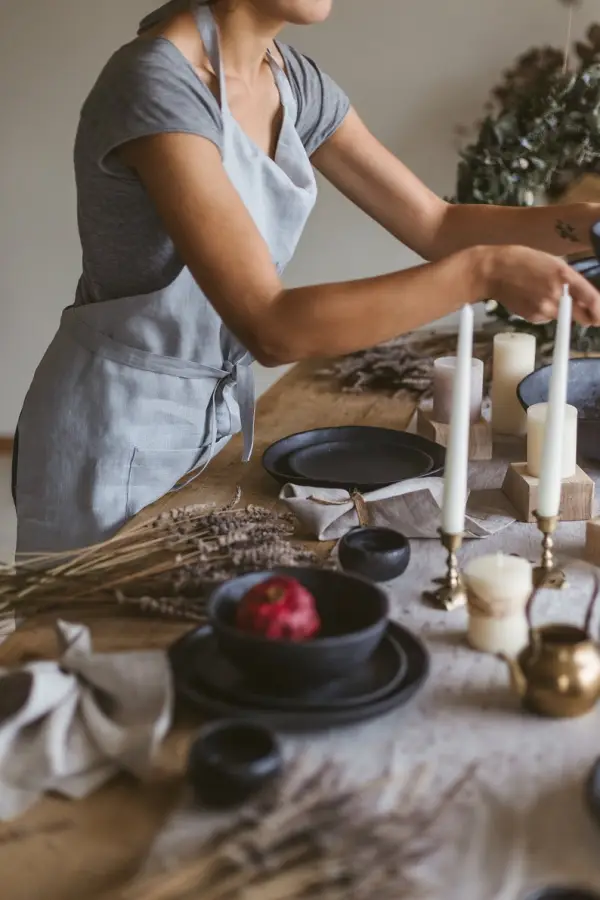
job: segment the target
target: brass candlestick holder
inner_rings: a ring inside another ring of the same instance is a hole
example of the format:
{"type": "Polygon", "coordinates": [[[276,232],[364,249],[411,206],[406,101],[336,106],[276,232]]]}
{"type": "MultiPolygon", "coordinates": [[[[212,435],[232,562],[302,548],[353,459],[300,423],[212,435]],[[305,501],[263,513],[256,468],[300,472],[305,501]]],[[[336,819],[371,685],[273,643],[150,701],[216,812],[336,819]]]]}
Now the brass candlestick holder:
{"type": "Polygon", "coordinates": [[[441,586],[436,591],[428,591],[423,594],[424,599],[442,609],[449,611],[465,606],[467,602],[467,594],[458,567],[457,552],[462,547],[463,534],[449,534],[440,529],[441,543],[447,551],[447,570],[444,576],[433,581],[441,586]]]}
{"type": "Polygon", "coordinates": [[[534,515],[539,529],[543,536],[542,543],[542,555],[540,565],[533,570],[534,585],[540,588],[561,589],[566,585],[566,577],[564,571],[556,565],[554,557],[554,536],[560,516],[542,516],[535,510],[534,515]]]}

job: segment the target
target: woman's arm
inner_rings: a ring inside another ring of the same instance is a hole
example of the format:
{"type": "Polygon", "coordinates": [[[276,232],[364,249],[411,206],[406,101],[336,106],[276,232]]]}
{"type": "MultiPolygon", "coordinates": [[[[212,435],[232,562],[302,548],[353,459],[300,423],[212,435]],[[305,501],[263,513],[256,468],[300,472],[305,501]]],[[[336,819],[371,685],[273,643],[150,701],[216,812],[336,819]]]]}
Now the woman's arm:
{"type": "Polygon", "coordinates": [[[439,262],[380,277],[287,290],[279,279],[267,246],[226,173],[217,147],[205,138],[187,134],[164,134],[133,141],[120,150],[123,161],[138,173],[182,259],[227,326],[261,363],[274,366],[308,357],[334,356],[366,348],[435,320],[485,296],[493,295],[524,318],[553,318],[564,282],[571,284],[577,316],[587,324],[600,320],[600,295],[560,259],[519,247],[502,248],[501,254],[493,248],[473,248],[453,254],[439,262]]]}
{"type": "Polygon", "coordinates": [[[474,245],[518,244],[558,255],[567,255],[589,248],[589,229],[600,217],[600,204],[587,203],[529,208],[447,204],[433,193],[370,133],[352,109],[344,122],[334,134],[313,156],[314,165],[344,194],[393,235],[426,259],[435,260],[474,245]]]}

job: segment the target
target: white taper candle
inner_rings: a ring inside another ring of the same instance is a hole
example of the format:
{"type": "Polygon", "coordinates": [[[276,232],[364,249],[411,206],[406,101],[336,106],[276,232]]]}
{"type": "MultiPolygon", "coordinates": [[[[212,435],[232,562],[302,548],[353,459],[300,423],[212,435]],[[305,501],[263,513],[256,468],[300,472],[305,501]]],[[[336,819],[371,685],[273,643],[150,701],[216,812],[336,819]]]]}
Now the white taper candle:
{"type": "Polygon", "coordinates": [[[562,458],[564,443],[563,434],[565,425],[572,316],[572,299],[567,285],[565,285],[560,303],[550,382],[548,405],[540,472],[538,507],[537,511],[540,516],[553,517],[559,514],[562,474],[562,458]]]}
{"type": "Polygon", "coordinates": [[[464,524],[467,494],[469,437],[470,425],[471,365],[473,346],[473,310],[471,306],[464,306],[461,312],[457,355],[453,386],[452,408],[446,458],[442,514],[442,530],[448,534],[461,534],[464,530],[464,524]]]}

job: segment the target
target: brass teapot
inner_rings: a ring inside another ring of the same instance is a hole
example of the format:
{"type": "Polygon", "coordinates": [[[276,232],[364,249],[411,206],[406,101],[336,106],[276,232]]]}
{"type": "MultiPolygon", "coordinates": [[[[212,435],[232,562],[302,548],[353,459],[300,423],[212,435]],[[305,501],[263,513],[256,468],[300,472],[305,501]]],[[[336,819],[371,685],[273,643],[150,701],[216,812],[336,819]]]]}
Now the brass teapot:
{"type": "Polygon", "coordinates": [[[536,628],[531,627],[530,610],[537,591],[533,592],[527,607],[528,620],[530,624],[529,643],[515,659],[503,658],[510,667],[512,685],[527,709],[538,714],[558,718],[582,716],[593,708],[600,696],[600,649],[590,634],[590,624],[594,608],[600,589],[600,583],[595,575],[595,590],[582,628],[566,624],[552,624],[536,628]]]}

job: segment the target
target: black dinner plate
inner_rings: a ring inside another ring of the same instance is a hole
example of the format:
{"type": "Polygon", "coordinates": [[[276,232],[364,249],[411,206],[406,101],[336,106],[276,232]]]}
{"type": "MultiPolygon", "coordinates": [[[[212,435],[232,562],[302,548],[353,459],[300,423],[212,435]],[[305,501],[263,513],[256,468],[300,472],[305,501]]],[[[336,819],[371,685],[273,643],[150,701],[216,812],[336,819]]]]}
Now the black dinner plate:
{"type": "Polygon", "coordinates": [[[406,676],[408,664],[407,656],[401,646],[388,630],[369,662],[360,668],[350,677],[304,694],[291,694],[284,689],[277,691],[275,676],[269,688],[252,684],[220,651],[211,627],[207,626],[195,632],[193,637],[195,652],[189,652],[186,677],[190,684],[198,685],[231,702],[267,709],[313,711],[333,708],[342,709],[374,702],[394,691],[406,676]]]}
{"type": "Polygon", "coordinates": [[[358,442],[332,441],[312,445],[291,453],[288,458],[288,466],[297,474],[309,481],[358,485],[366,482],[373,488],[382,487],[408,479],[422,476],[432,471],[434,465],[432,457],[420,449],[408,447],[400,455],[394,445],[382,443],[374,456],[367,447],[358,442]]]}
{"type": "Polygon", "coordinates": [[[445,448],[419,435],[388,429],[365,426],[343,426],[311,430],[283,438],[270,446],[263,455],[263,467],[280,484],[290,483],[315,487],[324,487],[352,489],[367,491],[388,485],[415,475],[406,475],[402,478],[391,478],[383,483],[378,473],[378,461],[383,458],[389,461],[391,452],[400,460],[410,458],[415,460],[415,450],[422,454],[423,470],[421,476],[437,476],[443,473],[445,461],[445,448]],[[304,477],[293,470],[292,456],[300,451],[329,443],[344,444],[362,462],[368,475],[376,474],[376,482],[363,477],[346,481],[304,477]]]}
{"type": "Polygon", "coordinates": [[[328,707],[298,708],[287,704],[281,708],[275,708],[265,705],[263,701],[245,703],[238,699],[229,699],[198,679],[198,655],[205,652],[207,647],[207,628],[196,629],[181,638],[171,647],[169,654],[177,695],[203,714],[213,717],[233,717],[250,718],[283,730],[294,732],[318,731],[352,724],[382,716],[407,703],[425,682],[429,672],[429,654],[421,640],[409,631],[396,623],[390,623],[384,641],[389,637],[402,649],[406,659],[406,670],[403,677],[392,682],[386,691],[360,704],[348,705],[346,696],[338,706],[332,702],[328,707]]]}

